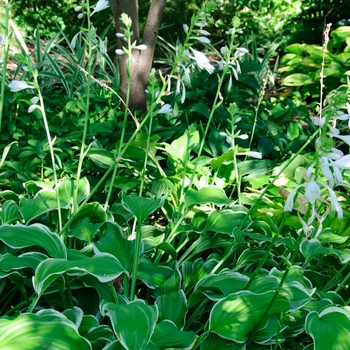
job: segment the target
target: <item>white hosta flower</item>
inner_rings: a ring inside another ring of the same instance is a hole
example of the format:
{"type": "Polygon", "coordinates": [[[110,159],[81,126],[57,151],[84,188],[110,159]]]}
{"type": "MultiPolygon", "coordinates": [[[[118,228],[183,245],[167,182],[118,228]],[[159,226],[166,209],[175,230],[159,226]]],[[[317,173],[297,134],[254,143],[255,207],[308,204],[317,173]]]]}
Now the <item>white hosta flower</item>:
{"type": "Polygon", "coordinates": [[[107,52],[105,45],[105,44],[100,38],[99,40],[99,50],[100,54],[106,54],[107,52]]]}
{"type": "Polygon", "coordinates": [[[124,38],[126,36],[122,33],[117,32],[116,35],[116,36],[120,38],[124,38]]]}
{"type": "Polygon", "coordinates": [[[208,73],[212,74],[215,69],[214,66],[211,65],[209,60],[203,53],[191,48],[192,51],[194,55],[194,58],[197,64],[200,69],[205,69],[208,73]]]}
{"type": "Polygon", "coordinates": [[[210,43],[210,40],[208,38],[201,36],[203,37],[191,37],[191,39],[197,40],[203,43],[210,43]]]}
{"type": "Polygon", "coordinates": [[[142,51],[147,49],[147,46],[143,44],[135,46],[135,49],[141,50],[142,51]]]}
{"type": "Polygon", "coordinates": [[[17,80],[12,80],[8,85],[11,90],[9,91],[13,92],[17,92],[26,89],[34,89],[34,86],[28,85],[25,81],[17,80]]]}
{"type": "Polygon", "coordinates": [[[346,143],[350,146],[350,135],[343,135],[333,134],[330,136],[336,137],[340,139],[346,143]]]}
{"type": "Polygon", "coordinates": [[[75,12],[80,12],[82,8],[82,6],[76,6],[74,9],[75,12]]]}
{"type": "Polygon", "coordinates": [[[345,155],[339,159],[329,163],[329,165],[335,167],[333,168],[344,169],[350,169],[350,155],[345,155]]]}
{"type": "Polygon", "coordinates": [[[312,119],[313,124],[318,126],[323,127],[325,123],[326,119],[327,118],[321,117],[323,118],[315,117],[310,118],[312,119]]]}
{"type": "Polygon", "coordinates": [[[84,17],[83,13],[81,13],[77,15],[78,20],[79,19],[82,19],[84,17]]]}
{"type": "Polygon", "coordinates": [[[207,36],[211,35],[210,34],[208,31],[201,29],[196,31],[199,32],[197,33],[207,36]]]}
{"type": "Polygon", "coordinates": [[[187,24],[183,24],[183,28],[186,34],[188,32],[189,28],[187,24]]]}
{"type": "Polygon", "coordinates": [[[311,204],[314,204],[316,200],[321,198],[321,191],[319,186],[313,179],[307,183],[306,186],[305,191],[305,195],[308,200],[311,204]]]}
{"type": "Polygon", "coordinates": [[[121,49],[116,49],[115,52],[117,55],[123,55],[126,53],[121,49]]]}
{"type": "Polygon", "coordinates": [[[30,100],[33,105],[34,103],[34,105],[38,103],[39,99],[40,98],[36,96],[34,97],[30,100]]]}
{"type": "Polygon", "coordinates": [[[90,17],[94,14],[109,7],[109,1],[107,0],[98,0],[98,1],[93,12],[91,13],[90,17]]]}
{"type": "Polygon", "coordinates": [[[70,45],[72,49],[73,47],[73,50],[76,46],[77,39],[79,35],[79,31],[72,39],[70,45]]]}
{"type": "Polygon", "coordinates": [[[245,152],[241,152],[237,154],[240,155],[244,155],[258,159],[262,159],[262,153],[260,152],[252,151],[249,151],[245,152]]]}
{"type": "Polygon", "coordinates": [[[226,142],[231,145],[233,140],[231,136],[228,135],[224,132],[223,132],[218,133],[222,136],[226,137],[226,142]]]}
{"type": "Polygon", "coordinates": [[[338,199],[335,193],[328,185],[324,184],[325,187],[328,191],[330,196],[330,200],[331,210],[337,212],[337,215],[339,219],[342,219],[343,217],[343,212],[338,200],[338,199]]]}
{"type": "Polygon", "coordinates": [[[207,23],[205,22],[199,22],[195,23],[195,25],[202,28],[203,27],[207,25],[207,23]]]}
{"type": "Polygon", "coordinates": [[[172,109],[170,105],[168,104],[164,104],[158,112],[160,114],[170,114],[172,113],[172,109]]]}

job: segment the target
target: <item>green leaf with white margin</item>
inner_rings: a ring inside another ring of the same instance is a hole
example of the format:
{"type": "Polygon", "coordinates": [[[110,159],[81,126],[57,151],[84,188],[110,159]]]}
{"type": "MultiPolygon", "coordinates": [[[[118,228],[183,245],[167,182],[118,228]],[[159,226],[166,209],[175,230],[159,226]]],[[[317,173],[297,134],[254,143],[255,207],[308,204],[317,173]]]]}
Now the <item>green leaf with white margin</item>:
{"type": "Polygon", "coordinates": [[[129,196],[123,193],[122,196],[122,200],[123,206],[137,218],[139,225],[153,212],[164,204],[164,198],[157,199],[153,199],[144,197],[134,196],[129,196]]]}
{"type": "MultiPolygon", "coordinates": [[[[249,291],[243,291],[238,293],[232,294],[216,303],[211,311],[209,321],[209,330],[212,332],[217,334],[223,338],[235,341],[239,343],[245,342],[248,338],[249,333],[255,328],[263,316],[267,308],[275,293],[272,291],[265,293],[253,293],[249,291]]],[[[267,312],[265,316],[268,317],[274,314],[287,311],[289,310],[289,303],[285,297],[278,295],[275,299],[271,307],[267,312]]]]}
{"type": "MultiPolygon", "coordinates": [[[[63,179],[59,181],[58,182],[58,191],[60,199],[69,200],[73,201],[72,200],[74,193],[74,188],[76,184],[76,181],[71,179],[63,179]]],[[[85,199],[90,193],[90,186],[88,181],[86,177],[79,179],[78,190],[77,199],[78,203],[85,199]]]]}
{"type": "Polygon", "coordinates": [[[184,325],[185,317],[187,310],[187,301],[186,296],[182,289],[174,292],[162,295],[157,298],[155,303],[157,304],[159,312],[159,321],[165,320],[169,320],[173,322],[177,327],[182,328],[184,325]]]}
{"type": "MultiPolygon", "coordinates": [[[[32,220],[39,216],[51,211],[56,210],[58,207],[56,191],[53,189],[42,189],[36,193],[33,199],[23,198],[20,202],[20,210],[26,223],[28,223],[32,220]]],[[[63,179],[58,182],[58,190],[60,201],[60,207],[63,209],[67,209],[71,205],[74,191],[75,181],[68,179],[63,179]]],[[[78,191],[78,202],[82,201],[89,193],[90,189],[88,181],[86,178],[82,178],[79,182],[78,191]]]]}
{"type": "MultiPolygon", "coordinates": [[[[194,332],[190,331],[182,331],[177,328],[174,323],[168,320],[164,320],[156,325],[154,332],[151,339],[151,343],[158,349],[192,349],[195,342],[198,337],[194,332]]],[[[148,348],[153,349],[155,348],[150,346],[145,349],[147,350],[148,348]]]]}
{"type": "Polygon", "coordinates": [[[124,347],[129,350],[141,350],[145,349],[150,340],[155,328],[158,317],[158,310],[156,306],[149,306],[142,300],[137,300],[127,304],[121,304],[109,303],[103,306],[103,312],[109,316],[115,333],[124,347]]]}
{"type": "Polygon", "coordinates": [[[302,244],[300,249],[302,253],[306,259],[305,263],[309,263],[313,259],[320,255],[332,255],[337,257],[342,264],[347,263],[350,259],[350,249],[345,249],[341,250],[328,247],[323,247],[318,239],[313,238],[309,240],[305,240],[302,244]]]}
{"type": "Polygon", "coordinates": [[[328,350],[333,349],[342,350],[346,350],[350,349],[350,313],[341,308],[334,306],[326,308],[319,313],[315,311],[309,313],[306,318],[305,325],[305,331],[314,339],[314,350],[328,350]]]}
{"type": "Polygon", "coordinates": [[[45,310],[36,314],[30,314],[26,313],[19,315],[16,319],[4,318],[0,318],[0,343],[2,349],[11,350],[22,350],[45,349],[65,350],[70,349],[88,350],[92,349],[90,343],[84,338],[79,335],[75,325],[71,322],[62,314],[53,310],[45,310]]]}
{"type": "Polygon", "coordinates": [[[124,271],[117,259],[112,255],[105,253],[100,253],[90,258],[80,260],[70,261],[62,259],[48,259],[39,264],[37,268],[33,283],[35,290],[40,297],[44,292],[48,286],[60,276],[66,273],[72,276],[79,276],[87,274],[91,275],[97,278],[100,282],[105,283],[113,280],[120,276],[124,271]]]}
{"type": "Polygon", "coordinates": [[[74,224],[72,224],[67,234],[67,236],[71,237],[75,237],[81,240],[85,241],[89,244],[91,244],[94,236],[98,231],[102,223],[98,223],[96,224],[90,223],[90,217],[86,217],[74,224]]]}
{"type": "Polygon", "coordinates": [[[246,219],[247,215],[248,215],[245,210],[238,211],[234,211],[230,209],[225,209],[220,211],[214,210],[210,213],[208,217],[206,226],[204,231],[210,231],[218,233],[224,233],[229,235],[233,235],[234,228],[240,228],[243,222],[245,222],[243,229],[245,228],[251,223],[251,219],[246,219]]]}
{"type": "Polygon", "coordinates": [[[222,206],[231,204],[233,202],[229,199],[228,199],[223,189],[211,185],[209,185],[202,188],[198,191],[193,189],[188,190],[185,195],[185,203],[188,209],[198,204],[200,205],[203,204],[212,203],[218,206],[222,206]]]}
{"type": "Polygon", "coordinates": [[[301,86],[310,84],[314,83],[313,79],[311,79],[309,75],[300,73],[289,74],[282,82],[282,85],[291,86],[301,86]]]}
{"type": "Polygon", "coordinates": [[[135,241],[128,240],[125,238],[121,228],[118,224],[110,221],[106,221],[103,225],[100,230],[100,236],[99,240],[94,243],[95,249],[100,252],[104,252],[109,253],[116,257],[125,270],[129,272],[131,271],[133,264],[134,255],[135,249],[135,241]]]}
{"type": "Polygon", "coordinates": [[[41,253],[35,252],[29,252],[18,256],[13,255],[9,253],[0,256],[0,265],[2,271],[21,270],[26,268],[30,268],[35,270],[40,263],[48,258],[47,256],[41,253]]]}
{"type": "Polygon", "coordinates": [[[29,247],[34,246],[39,246],[45,250],[50,257],[60,258],[67,259],[67,254],[65,246],[61,239],[57,234],[52,232],[45,226],[41,224],[35,224],[28,226],[18,224],[13,226],[7,225],[0,226],[0,240],[12,248],[17,249],[29,247]]]}
{"type": "Polygon", "coordinates": [[[237,347],[237,343],[231,342],[226,339],[224,339],[213,333],[210,333],[204,340],[201,344],[200,349],[201,350],[232,350],[245,349],[238,345],[237,347]]]}
{"type": "Polygon", "coordinates": [[[21,219],[22,219],[22,216],[19,210],[19,208],[16,202],[12,200],[7,200],[2,206],[0,213],[1,224],[3,225],[8,224],[12,224],[21,219]]]}
{"type": "MultiPolygon", "coordinates": [[[[57,200],[56,191],[52,189],[43,189],[38,192],[33,199],[22,198],[20,202],[20,210],[24,219],[26,223],[30,223],[30,221],[41,215],[54,210],[57,210],[58,206],[57,205],[57,200]]],[[[70,207],[71,200],[63,197],[60,201],[60,206],[62,209],[66,209],[70,207]]]]}

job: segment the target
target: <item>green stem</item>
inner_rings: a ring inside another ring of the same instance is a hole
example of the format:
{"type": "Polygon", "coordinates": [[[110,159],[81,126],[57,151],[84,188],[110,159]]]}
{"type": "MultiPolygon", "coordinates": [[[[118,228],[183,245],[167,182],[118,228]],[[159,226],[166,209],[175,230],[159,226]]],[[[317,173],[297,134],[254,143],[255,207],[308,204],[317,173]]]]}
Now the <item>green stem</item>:
{"type": "MultiPolygon", "coordinates": [[[[327,290],[332,283],[341,275],[343,271],[347,269],[350,264],[350,260],[338,271],[337,272],[326,284],[322,289],[322,291],[327,291],[327,290]]],[[[347,275],[346,279],[350,276],[348,275],[347,275]]],[[[344,284],[343,282],[342,285],[344,284]]],[[[343,281],[344,283],[344,280],[343,281]]]]}
{"type": "Polygon", "coordinates": [[[51,137],[48,123],[46,115],[44,102],[43,98],[38,81],[38,74],[37,70],[34,70],[33,74],[36,90],[37,90],[40,103],[40,108],[43,120],[47,138],[49,147],[52,165],[53,169],[53,173],[55,186],[57,204],[58,212],[58,220],[59,232],[61,232],[62,228],[62,216],[61,211],[59,191],[57,174],[55,158],[54,156],[53,141],[51,137]]]}
{"type": "Polygon", "coordinates": [[[131,286],[130,297],[130,301],[133,301],[135,296],[136,283],[138,268],[139,258],[141,247],[141,235],[142,237],[141,230],[141,223],[138,223],[136,231],[136,243],[134,257],[133,268],[131,286]]]}
{"type": "MultiPolygon", "coordinates": [[[[2,121],[4,102],[5,86],[7,79],[7,65],[10,47],[9,42],[9,23],[10,19],[9,6],[9,1],[5,0],[5,16],[4,14],[5,19],[3,29],[4,27],[4,52],[2,66],[1,92],[0,97],[0,133],[2,130],[2,121]]],[[[0,57],[2,56],[1,54],[0,57]]]]}
{"type": "Polygon", "coordinates": [[[315,131],[305,143],[299,150],[298,152],[293,155],[290,159],[290,161],[283,166],[279,172],[273,179],[264,189],[260,195],[256,200],[254,204],[250,207],[249,211],[246,216],[242,221],[241,226],[240,224],[240,229],[243,229],[242,228],[252,212],[255,208],[257,206],[261,203],[260,202],[269,189],[273,187],[275,182],[283,173],[290,165],[304,150],[313,140],[318,134],[318,131],[315,131]]]}
{"type": "Polygon", "coordinates": [[[84,108],[85,112],[83,132],[79,158],[75,184],[74,188],[73,197],[73,212],[77,213],[79,208],[78,203],[78,195],[79,183],[81,175],[83,163],[85,156],[85,145],[87,137],[87,132],[89,121],[89,113],[90,97],[92,66],[92,47],[93,49],[92,35],[93,35],[91,26],[89,1],[87,1],[87,12],[86,16],[87,20],[87,45],[88,49],[87,60],[88,64],[87,71],[87,81],[86,98],[84,108]]]}

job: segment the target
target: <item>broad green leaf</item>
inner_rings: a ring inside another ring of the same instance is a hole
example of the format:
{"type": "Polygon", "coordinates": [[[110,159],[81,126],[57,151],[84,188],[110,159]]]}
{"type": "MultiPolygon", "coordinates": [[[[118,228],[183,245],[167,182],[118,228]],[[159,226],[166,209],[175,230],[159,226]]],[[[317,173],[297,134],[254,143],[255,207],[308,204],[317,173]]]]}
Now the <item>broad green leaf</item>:
{"type": "MultiPolygon", "coordinates": [[[[239,257],[236,262],[236,266],[235,266],[234,270],[238,270],[246,266],[255,265],[257,265],[265,255],[265,251],[263,250],[259,250],[255,249],[247,248],[239,257]]],[[[270,252],[269,254],[265,264],[269,264],[268,265],[277,267],[278,263],[273,260],[273,256],[270,252]]]]}
{"type": "Polygon", "coordinates": [[[20,315],[14,319],[4,318],[0,319],[0,344],[2,349],[11,350],[22,350],[45,349],[65,350],[70,349],[89,350],[93,349],[88,341],[77,333],[76,326],[60,313],[51,309],[49,315],[40,313],[32,314],[25,313],[20,315]]]}
{"type": "Polygon", "coordinates": [[[306,332],[314,339],[314,350],[328,350],[330,349],[345,350],[350,349],[350,314],[341,308],[335,306],[331,306],[318,313],[314,311],[309,313],[306,318],[305,327],[306,332]]]}
{"type": "Polygon", "coordinates": [[[76,325],[77,328],[79,328],[83,318],[84,313],[81,308],[76,307],[71,308],[73,309],[67,309],[62,312],[63,315],[69,320],[76,325]]]}
{"type": "Polygon", "coordinates": [[[309,240],[305,240],[302,244],[300,249],[302,253],[306,259],[306,263],[310,262],[310,261],[318,256],[323,255],[332,255],[337,257],[342,264],[347,263],[350,259],[350,249],[345,249],[341,250],[328,247],[323,247],[318,239],[314,238],[309,240]]]}
{"type": "Polygon", "coordinates": [[[157,266],[153,264],[153,262],[146,257],[142,257],[139,262],[138,270],[137,274],[137,278],[147,285],[148,288],[154,289],[162,284],[173,274],[173,270],[167,266],[157,266]]]}
{"type": "Polygon", "coordinates": [[[21,270],[26,268],[30,268],[35,270],[39,263],[48,258],[47,256],[41,253],[35,252],[29,252],[18,256],[15,256],[9,253],[3,254],[5,255],[0,256],[0,266],[2,271],[21,270]]]}
{"type": "Polygon", "coordinates": [[[86,274],[94,276],[101,282],[105,283],[113,280],[120,276],[124,271],[117,259],[111,255],[106,253],[99,253],[99,254],[87,259],[83,260],[68,261],[63,259],[48,259],[42,262],[37,268],[33,283],[35,290],[39,296],[43,294],[47,287],[60,276],[66,273],[73,276],[80,276],[86,274]]]}
{"type": "MultiPolygon", "coordinates": [[[[23,198],[20,202],[20,210],[26,223],[28,223],[32,220],[39,216],[51,211],[56,210],[58,207],[56,190],[47,188],[39,191],[36,194],[33,199],[23,198]]],[[[64,179],[58,182],[58,190],[60,202],[60,207],[66,209],[71,205],[73,196],[74,188],[76,181],[68,179],[64,179]]],[[[82,200],[89,194],[90,190],[88,181],[86,178],[82,178],[79,182],[78,191],[78,203],[82,200]]]]}
{"type": "Polygon", "coordinates": [[[61,258],[66,258],[67,254],[66,249],[62,241],[59,236],[55,233],[51,232],[46,226],[39,224],[35,224],[28,226],[18,224],[13,226],[7,225],[0,226],[0,240],[10,247],[17,249],[29,247],[34,246],[39,246],[45,250],[50,257],[61,258]]]}
{"type": "Polygon", "coordinates": [[[192,349],[195,342],[198,336],[194,332],[190,331],[188,332],[180,331],[171,321],[165,320],[157,324],[152,335],[151,339],[151,343],[155,345],[157,349],[192,349]]]}
{"type": "Polygon", "coordinates": [[[215,304],[210,314],[209,325],[209,330],[226,339],[232,340],[241,343],[245,342],[248,338],[249,333],[253,330],[264,315],[268,317],[272,315],[287,311],[289,310],[289,304],[286,298],[279,295],[277,296],[269,310],[267,308],[275,293],[272,291],[265,293],[253,293],[249,291],[243,291],[238,293],[230,295],[215,304]]]}
{"type": "Polygon", "coordinates": [[[100,231],[100,236],[99,240],[94,243],[95,247],[101,252],[109,253],[116,257],[125,270],[129,272],[131,271],[133,263],[135,248],[135,241],[128,240],[125,238],[121,228],[116,223],[107,221],[103,225],[100,231]]]}
{"type": "Polygon", "coordinates": [[[280,323],[276,317],[272,316],[268,319],[267,324],[266,324],[256,332],[254,338],[253,337],[254,342],[265,345],[274,345],[276,342],[276,336],[278,336],[278,340],[280,344],[284,339],[283,338],[283,330],[287,328],[287,326],[283,326],[281,327],[280,323]]]}
{"type": "Polygon", "coordinates": [[[291,86],[301,86],[314,83],[313,79],[311,79],[309,75],[300,73],[295,73],[290,75],[289,75],[283,80],[282,85],[291,86]]]}
{"type": "Polygon", "coordinates": [[[83,220],[73,223],[70,227],[69,231],[67,232],[67,236],[71,237],[75,237],[81,240],[85,241],[89,244],[92,243],[92,240],[94,236],[98,231],[102,224],[103,223],[99,223],[95,224],[90,223],[90,218],[86,217],[83,220]]]}
{"type": "Polygon", "coordinates": [[[184,163],[189,160],[189,154],[194,145],[199,142],[199,134],[197,130],[188,130],[179,138],[174,140],[170,145],[165,143],[163,144],[165,152],[169,154],[169,155],[173,160],[178,161],[184,163]],[[190,137],[188,136],[190,133],[190,137]]]}
{"type": "Polygon", "coordinates": [[[210,333],[204,340],[201,344],[200,346],[200,350],[235,350],[242,349],[241,346],[237,347],[236,347],[234,342],[231,342],[226,339],[224,339],[213,333],[210,333]]]}
{"type": "Polygon", "coordinates": [[[204,231],[210,231],[218,233],[224,233],[229,235],[233,235],[234,228],[240,228],[243,222],[244,222],[243,228],[247,227],[250,224],[251,220],[250,218],[247,218],[247,213],[244,211],[234,211],[230,209],[226,209],[219,211],[213,210],[208,217],[207,223],[204,231]]]}
{"type": "Polygon", "coordinates": [[[228,271],[224,271],[218,275],[208,275],[200,280],[195,287],[195,291],[200,291],[208,296],[211,300],[217,300],[229,295],[233,293],[236,293],[244,289],[249,280],[248,277],[237,272],[228,271]]]}
{"type": "Polygon", "coordinates": [[[122,200],[124,207],[134,215],[137,219],[139,225],[153,212],[164,204],[164,198],[156,199],[134,196],[129,196],[123,193],[122,196],[122,200]]]}
{"type": "Polygon", "coordinates": [[[87,217],[91,219],[91,222],[96,223],[102,223],[108,220],[112,220],[113,222],[113,215],[108,211],[104,210],[103,206],[100,204],[96,202],[91,202],[93,203],[87,203],[80,207],[78,212],[74,219],[73,223],[79,222],[80,221],[87,217]]]}
{"type": "Polygon", "coordinates": [[[202,188],[198,191],[193,189],[188,190],[185,195],[185,203],[188,208],[190,208],[195,205],[202,204],[212,203],[218,206],[222,206],[231,204],[233,202],[229,199],[228,199],[223,189],[213,186],[209,185],[202,188]]]}
{"type": "MultiPolygon", "coordinates": [[[[39,216],[51,211],[58,209],[56,191],[52,189],[43,189],[38,192],[33,199],[22,198],[19,205],[20,206],[20,210],[25,221],[27,223],[39,216]]],[[[72,199],[62,198],[60,200],[60,207],[64,209],[70,208],[69,207],[72,199]]]]}
{"type": "Polygon", "coordinates": [[[22,219],[22,216],[19,210],[19,208],[16,202],[12,200],[8,200],[3,204],[0,212],[0,216],[1,224],[3,225],[8,224],[12,224],[21,219],[22,219]]]}
{"type": "MultiPolygon", "coordinates": [[[[58,191],[60,199],[60,200],[67,201],[72,201],[73,196],[74,192],[74,187],[77,185],[75,180],[67,179],[63,179],[58,182],[58,191]]],[[[79,180],[78,188],[78,192],[77,199],[78,203],[85,199],[90,193],[90,186],[88,181],[85,177],[79,180]]]]}
{"type": "Polygon", "coordinates": [[[150,340],[155,328],[158,317],[158,311],[156,306],[148,306],[143,300],[137,300],[127,304],[119,304],[109,303],[104,305],[103,312],[109,316],[114,331],[123,346],[129,350],[141,350],[145,349],[150,340]]]}
{"type": "MultiPolygon", "coordinates": [[[[160,285],[156,289],[151,295],[155,298],[161,295],[168,294],[180,290],[181,286],[182,277],[178,267],[178,264],[176,263],[173,270],[172,274],[160,285]]],[[[157,266],[160,267],[162,266],[157,266]]]]}
{"type": "Polygon", "coordinates": [[[162,295],[157,298],[155,303],[157,304],[159,312],[159,321],[165,320],[169,320],[173,322],[177,327],[182,328],[184,324],[186,312],[187,312],[187,303],[186,296],[182,289],[171,293],[166,294],[162,295]]]}

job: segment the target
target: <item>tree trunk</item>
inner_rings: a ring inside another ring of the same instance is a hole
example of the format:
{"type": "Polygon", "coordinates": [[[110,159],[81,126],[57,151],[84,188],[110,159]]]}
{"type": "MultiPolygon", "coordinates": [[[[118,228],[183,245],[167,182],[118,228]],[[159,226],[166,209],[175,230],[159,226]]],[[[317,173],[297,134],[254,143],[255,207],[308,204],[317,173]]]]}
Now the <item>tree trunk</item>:
{"type": "MultiPolygon", "coordinates": [[[[146,111],[146,102],[147,96],[146,91],[148,80],[152,65],[156,42],[161,19],[166,4],[166,0],[152,0],[148,14],[145,29],[142,38],[142,43],[147,46],[147,50],[134,50],[133,55],[133,62],[131,74],[131,87],[129,99],[129,109],[146,111]]],[[[132,20],[132,31],[133,33],[132,42],[136,41],[140,45],[139,19],[138,12],[138,0],[109,0],[116,26],[117,32],[121,32],[122,24],[120,20],[121,13],[126,13],[132,20]]],[[[121,95],[124,101],[126,100],[127,80],[127,58],[125,54],[118,56],[121,90],[121,95]]],[[[117,46],[120,50],[126,42],[119,38],[117,40],[117,46]]]]}

